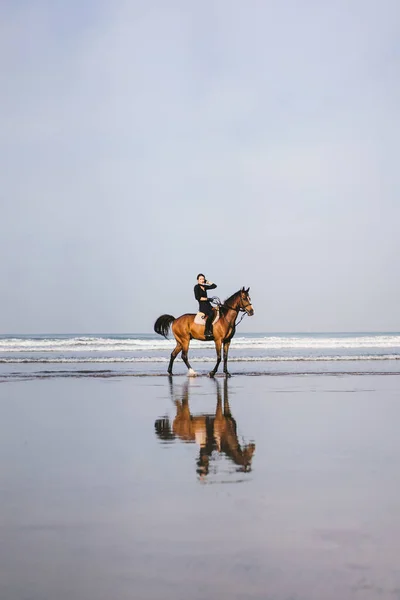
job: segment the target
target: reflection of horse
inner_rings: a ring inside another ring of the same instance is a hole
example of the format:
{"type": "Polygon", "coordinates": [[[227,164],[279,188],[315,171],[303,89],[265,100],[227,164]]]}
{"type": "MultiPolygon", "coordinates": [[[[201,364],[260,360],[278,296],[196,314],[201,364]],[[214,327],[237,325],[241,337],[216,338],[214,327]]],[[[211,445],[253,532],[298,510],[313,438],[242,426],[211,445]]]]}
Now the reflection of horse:
{"type": "MultiPolygon", "coordinates": [[[[244,287],[229,298],[219,307],[220,317],[213,327],[213,333],[217,357],[217,361],[213,370],[209,374],[212,378],[217,371],[221,360],[221,349],[223,343],[224,363],[224,373],[229,376],[227,368],[228,352],[231,340],[235,333],[235,323],[239,312],[242,311],[252,316],[254,312],[249,294],[249,287],[246,291],[244,287]]],[[[173,363],[178,354],[182,351],[182,359],[189,370],[189,375],[196,375],[188,360],[188,351],[190,340],[194,339],[205,341],[204,331],[205,325],[199,325],[194,322],[195,314],[185,314],[176,319],[172,315],[164,314],[157,319],[154,325],[154,331],[159,334],[167,337],[171,323],[173,334],[176,340],[176,346],[171,355],[168,370],[168,374],[172,374],[173,363]]]]}
{"type": "Polygon", "coordinates": [[[201,476],[208,475],[210,459],[214,451],[227,456],[237,467],[238,471],[247,472],[251,471],[251,463],[255,448],[254,442],[241,446],[238,440],[236,422],[231,413],[228,398],[228,386],[227,379],[224,380],[224,397],[222,406],[220,383],[216,379],[217,393],[217,402],[215,414],[206,414],[192,415],[189,406],[189,381],[185,382],[183,389],[182,399],[174,398],[172,379],[170,377],[171,396],[176,408],[176,415],[171,426],[170,421],[168,417],[158,419],[154,422],[157,436],[164,440],[172,440],[177,437],[186,442],[196,442],[201,447],[197,464],[197,473],[201,476]]]}

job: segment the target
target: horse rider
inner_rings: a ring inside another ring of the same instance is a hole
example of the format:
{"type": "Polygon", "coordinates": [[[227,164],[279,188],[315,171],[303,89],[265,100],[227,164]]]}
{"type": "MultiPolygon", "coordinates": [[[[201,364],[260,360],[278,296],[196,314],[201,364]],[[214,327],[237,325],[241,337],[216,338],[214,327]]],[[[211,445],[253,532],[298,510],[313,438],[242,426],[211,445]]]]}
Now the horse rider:
{"type": "Polygon", "coordinates": [[[204,335],[207,340],[213,339],[212,326],[212,322],[214,318],[214,312],[209,300],[207,296],[207,290],[215,289],[217,285],[211,282],[206,280],[204,274],[200,273],[197,277],[197,283],[194,288],[194,294],[196,299],[199,303],[199,311],[204,313],[207,316],[204,335]]]}

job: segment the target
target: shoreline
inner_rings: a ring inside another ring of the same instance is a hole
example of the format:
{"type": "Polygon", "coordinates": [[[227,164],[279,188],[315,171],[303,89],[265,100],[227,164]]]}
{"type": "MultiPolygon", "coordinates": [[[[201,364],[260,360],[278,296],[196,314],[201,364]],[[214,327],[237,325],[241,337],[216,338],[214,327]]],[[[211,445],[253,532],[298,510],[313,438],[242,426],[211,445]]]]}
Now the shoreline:
{"type": "MultiPolygon", "coordinates": [[[[90,379],[148,378],[167,379],[171,378],[186,379],[213,379],[209,377],[208,371],[196,372],[195,376],[188,376],[185,372],[181,373],[175,373],[171,376],[165,372],[138,371],[134,372],[119,371],[112,369],[85,369],[57,370],[53,370],[33,372],[29,371],[10,371],[6,373],[0,373],[0,383],[23,381],[54,379],[77,379],[81,378],[90,379]]],[[[384,377],[389,376],[391,377],[400,376],[400,371],[374,371],[370,370],[364,371],[359,370],[355,371],[334,370],[326,371],[248,371],[232,372],[228,380],[232,380],[237,377],[254,378],[315,377],[321,378],[326,377],[355,377],[359,376],[364,377],[371,376],[384,377]]],[[[214,379],[225,379],[226,377],[221,371],[215,375],[214,379]]]]}

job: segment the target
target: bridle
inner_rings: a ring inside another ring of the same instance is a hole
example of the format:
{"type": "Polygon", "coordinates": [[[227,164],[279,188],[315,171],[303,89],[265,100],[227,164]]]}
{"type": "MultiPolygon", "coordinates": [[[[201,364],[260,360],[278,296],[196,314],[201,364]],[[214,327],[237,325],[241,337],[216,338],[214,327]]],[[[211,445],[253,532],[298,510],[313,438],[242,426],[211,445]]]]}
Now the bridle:
{"type": "Polygon", "coordinates": [[[240,305],[240,306],[235,308],[235,307],[229,305],[225,302],[226,303],[221,303],[218,298],[218,302],[217,303],[221,308],[222,306],[235,311],[238,313],[243,311],[243,314],[239,320],[239,321],[235,322],[235,328],[242,321],[244,317],[248,314],[246,308],[250,306],[251,306],[251,302],[249,302],[245,305],[244,306],[240,305]]]}
{"type": "Polygon", "coordinates": [[[238,312],[245,312],[247,314],[246,308],[252,305],[251,302],[248,302],[247,304],[242,307],[241,305],[238,310],[240,311],[238,312]]]}
{"type": "Polygon", "coordinates": [[[225,303],[220,306],[224,306],[230,309],[238,312],[242,312],[247,313],[246,308],[252,305],[249,301],[246,305],[237,307],[236,308],[225,303]]]}

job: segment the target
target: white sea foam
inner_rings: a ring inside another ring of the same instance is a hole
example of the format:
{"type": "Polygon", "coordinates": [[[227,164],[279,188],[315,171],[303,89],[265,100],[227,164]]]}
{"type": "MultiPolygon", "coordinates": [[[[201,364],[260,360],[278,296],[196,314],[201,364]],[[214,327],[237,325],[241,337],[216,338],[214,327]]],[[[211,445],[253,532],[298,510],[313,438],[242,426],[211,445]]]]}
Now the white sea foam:
{"type": "Polygon", "coordinates": [[[237,337],[232,340],[232,346],[238,348],[278,349],[342,349],[387,348],[400,347],[400,335],[378,335],[343,337],[339,336],[321,337],[323,336],[271,336],[250,338],[242,337],[237,337]]]}
{"type": "Polygon", "coordinates": [[[59,352],[63,351],[74,352],[129,352],[146,349],[151,350],[158,350],[171,349],[175,344],[173,340],[167,340],[133,339],[93,338],[70,338],[62,339],[58,338],[28,339],[11,338],[7,339],[0,339],[0,352],[59,352]]]}
{"type": "MultiPolygon", "coordinates": [[[[127,337],[120,338],[104,337],[78,336],[80,337],[51,338],[0,338],[0,353],[6,354],[13,353],[98,353],[102,352],[112,353],[137,352],[141,351],[156,352],[166,350],[170,351],[175,345],[175,339],[127,337]]],[[[333,349],[334,350],[359,349],[360,351],[370,349],[400,349],[400,335],[396,334],[389,335],[385,334],[370,335],[336,336],[332,335],[322,336],[317,335],[301,336],[292,335],[284,336],[243,337],[239,336],[232,339],[231,348],[241,350],[308,350],[312,351],[333,349]]],[[[213,342],[202,342],[192,339],[190,348],[214,348],[213,342]]]]}

